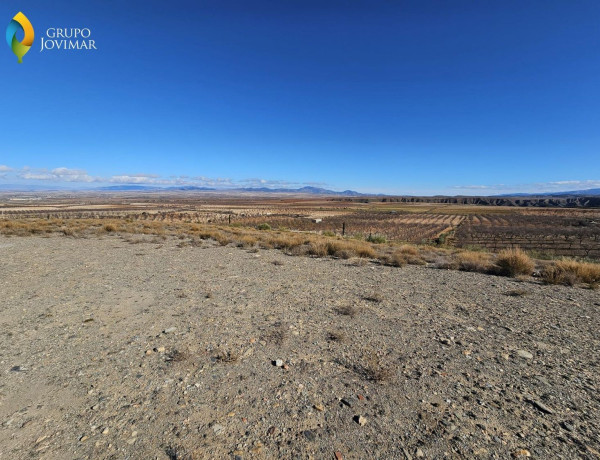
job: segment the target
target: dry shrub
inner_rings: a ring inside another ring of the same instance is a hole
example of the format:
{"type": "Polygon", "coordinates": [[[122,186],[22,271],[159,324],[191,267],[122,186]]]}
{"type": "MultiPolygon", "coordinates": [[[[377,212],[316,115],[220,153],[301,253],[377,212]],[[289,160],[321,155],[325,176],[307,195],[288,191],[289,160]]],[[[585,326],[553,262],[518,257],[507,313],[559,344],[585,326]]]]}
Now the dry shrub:
{"type": "MultiPolygon", "coordinates": [[[[427,263],[419,255],[418,251],[414,252],[410,250],[408,251],[400,249],[392,253],[391,257],[382,257],[383,261],[388,264],[394,266],[401,267],[407,264],[414,265],[424,265],[427,263]]],[[[406,247],[410,248],[409,246],[406,247]]]]}
{"type": "Polygon", "coordinates": [[[464,251],[455,255],[458,269],[465,271],[485,273],[489,271],[492,266],[491,257],[489,253],[473,251],[464,251]]]}
{"type": "Polygon", "coordinates": [[[458,262],[455,257],[451,256],[452,257],[443,256],[445,255],[440,255],[435,258],[432,262],[435,268],[449,270],[458,270],[459,267],[458,262]]]}
{"type": "Polygon", "coordinates": [[[246,248],[250,248],[255,246],[258,241],[258,239],[250,235],[244,235],[237,239],[237,246],[239,247],[246,248]]]}
{"type": "Polygon", "coordinates": [[[345,250],[346,248],[341,241],[330,241],[325,243],[327,254],[331,256],[340,256],[341,252],[345,250]]]}
{"type": "Polygon", "coordinates": [[[498,255],[496,262],[500,274],[513,277],[520,275],[531,275],[535,267],[535,265],[531,258],[523,251],[519,248],[503,249],[498,255]]]}
{"type": "Polygon", "coordinates": [[[303,245],[296,246],[289,249],[284,252],[287,254],[293,256],[304,256],[309,254],[309,245],[307,244],[301,244],[303,245]]]}
{"type": "Polygon", "coordinates": [[[67,227],[65,227],[61,229],[61,232],[66,236],[74,237],[76,236],[76,232],[75,229],[67,227]]]}
{"type": "Polygon", "coordinates": [[[107,233],[115,232],[117,229],[117,227],[113,224],[105,224],[103,227],[103,231],[107,233]]]}
{"type": "Polygon", "coordinates": [[[307,253],[314,256],[319,257],[324,257],[328,255],[328,248],[326,244],[322,242],[311,242],[308,246],[307,253]]]}
{"type": "Polygon", "coordinates": [[[228,351],[219,350],[214,358],[216,362],[225,363],[232,363],[236,362],[240,359],[240,355],[236,352],[227,350],[228,351]]]}
{"type": "Polygon", "coordinates": [[[354,258],[347,264],[350,266],[360,267],[364,266],[368,264],[368,261],[364,258],[354,258]]]}
{"type": "Polygon", "coordinates": [[[377,253],[371,245],[358,241],[349,241],[349,249],[353,251],[358,257],[363,258],[377,258],[377,253]]]}
{"type": "Polygon", "coordinates": [[[397,250],[398,253],[407,255],[418,256],[419,252],[418,248],[412,245],[409,245],[405,244],[400,246],[397,250]]]}
{"type": "Polygon", "coordinates": [[[586,283],[593,287],[597,286],[600,282],[600,264],[591,263],[565,259],[566,260],[557,261],[545,266],[541,273],[542,280],[549,284],[562,284],[571,286],[579,282],[586,283]]]}
{"type": "Polygon", "coordinates": [[[389,265],[397,267],[402,267],[406,265],[407,263],[407,259],[405,255],[399,251],[396,251],[390,256],[384,259],[383,261],[389,265]]]}
{"type": "Polygon", "coordinates": [[[367,380],[379,383],[385,383],[390,381],[394,376],[394,371],[392,367],[383,363],[379,356],[373,351],[366,360],[363,365],[359,365],[355,366],[355,370],[367,380]]]}

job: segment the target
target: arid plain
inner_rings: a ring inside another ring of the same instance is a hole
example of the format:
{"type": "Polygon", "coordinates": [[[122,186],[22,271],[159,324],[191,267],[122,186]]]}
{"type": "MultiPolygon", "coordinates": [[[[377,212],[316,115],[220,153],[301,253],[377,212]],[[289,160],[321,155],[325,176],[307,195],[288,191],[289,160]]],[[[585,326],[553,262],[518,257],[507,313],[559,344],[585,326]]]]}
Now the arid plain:
{"type": "Polygon", "coordinates": [[[493,206],[457,203],[414,203],[285,197],[265,200],[221,198],[169,200],[154,196],[42,197],[20,195],[6,199],[0,209],[1,299],[0,370],[0,458],[156,458],[160,459],[251,458],[413,459],[418,458],[599,458],[600,407],[598,266],[595,262],[598,212],[597,208],[493,206]],[[551,247],[528,248],[510,229],[556,238],[551,247]],[[496,242],[494,248],[461,239],[483,226],[504,228],[487,236],[496,242]]]}

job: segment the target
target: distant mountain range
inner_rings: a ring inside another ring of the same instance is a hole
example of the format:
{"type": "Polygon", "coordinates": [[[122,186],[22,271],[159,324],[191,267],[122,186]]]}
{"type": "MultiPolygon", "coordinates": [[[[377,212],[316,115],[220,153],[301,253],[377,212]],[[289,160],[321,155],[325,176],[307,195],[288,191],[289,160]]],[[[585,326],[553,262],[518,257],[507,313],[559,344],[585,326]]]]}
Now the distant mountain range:
{"type": "Polygon", "coordinates": [[[592,189],[570,191],[557,192],[535,193],[518,193],[508,194],[494,195],[500,197],[529,197],[544,196],[544,197],[553,196],[600,196],[600,188],[596,188],[592,189]]]}
{"type": "MultiPolygon", "coordinates": [[[[94,191],[112,191],[116,192],[137,191],[157,192],[164,191],[190,191],[224,193],[236,193],[277,194],[295,194],[352,197],[375,196],[391,196],[382,194],[366,194],[351,190],[335,191],[323,188],[308,186],[297,188],[244,187],[227,189],[196,186],[179,186],[163,187],[148,185],[125,184],[91,188],[73,188],[62,185],[17,184],[0,184],[0,191],[24,192],[81,191],[89,192],[94,191]]],[[[594,197],[600,196],[600,188],[558,192],[536,193],[511,193],[496,195],[489,198],[514,198],[525,197],[529,198],[540,197],[581,197],[585,196],[594,197]]],[[[437,195],[429,198],[442,198],[450,196],[437,195]]],[[[477,195],[482,198],[486,195],[477,195]]]]}
{"type": "Polygon", "coordinates": [[[296,194],[325,195],[346,196],[354,197],[359,196],[365,196],[367,195],[351,190],[347,190],[340,192],[317,187],[307,186],[295,189],[291,188],[269,188],[265,187],[255,188],[250,187],[244,188],[221,189],[206,187],[189,186],[169,187],[161,187],[137,185],[117,185],[113,186],[101,187],[94,190],[107,191],[204,191],[225,192],[229,193],[234,192],[259,193],[268,193],[281,194],[285,193],[296,194]]]}

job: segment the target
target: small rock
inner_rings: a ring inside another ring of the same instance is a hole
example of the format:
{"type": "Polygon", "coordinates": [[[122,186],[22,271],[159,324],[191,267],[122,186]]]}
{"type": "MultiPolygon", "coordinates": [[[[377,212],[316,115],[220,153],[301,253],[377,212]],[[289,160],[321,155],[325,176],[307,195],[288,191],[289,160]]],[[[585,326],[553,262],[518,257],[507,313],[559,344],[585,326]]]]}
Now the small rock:
{"type": "Polygon", "coordinates": [[[278,359],[274,361],[274,365],[278,367],[282,367],[284,364],[282,360],[280,359],[278,359]]]}
{"type": "Polygon", "coordinates": [[[267,431],[267,435],[269,435],[270,436],[274,434],[276,429],[275,426],[271,426],[267,431]]]}
{"type": "Polygon", "coordinates": [[[527,401],[540,411],[545,413],[548,414],[552,414],[555,412],[554,411],[539,401],[531,399],[528,398],[527,401]]]}
{"type": "Polygon", "coordinates": [[[168,328],[164,330],[163,331],[164,334],[167,334],[172,333],[176,331],[176,327],[171,327],[169,328],[168,328]]]}
{"type": "Polygon", "coordinates": [[[564,429],[570,432],[574,431],[574,426],[571,424],[567,422],[562,422],[561,425],[564,429]]]}
{"type": "Polygon", "coordinates": [[[313,441],[316,439],[316,435],[313,431],[309,430],[305,430],[303,433],[303,434],[308,440],[312,442],[313,441]]]}
{"type": "Polygon", "coordinates": [[[152,354],[153,352],[153,350],[149,349],[150,350],[146,350],[145,354],[148,355],[152,354]]]}
{"type": "Polygon", "coordinates": [[[358,415],[354,417],[354,421],[360,425],[361,426],[362,426],[366,425],[367,421],[366,417],[360,416],[362,415],[358,415]]]}
{"type": "Polygon", "coordinates": [[[224,430],[224,428],[223,426],[219,424],[214,424],[212,428],[214,432],[216,435],[220,435],[224,430]]]}
{"type": "Polygon", "coordinates": [[[524,350],[517,350],[516,352],[519,357],[526,359],[532,359],[533,357],[534,356],[530,353],[524,350]]]}
{"type": "Polygon", "coordinates": [[[109,433],[109,429],[107,426],[102,432],[102,434],[106,435],[107,434],[109,433]]]}
{"type": "Polygon", "coordinates": [[[425,456],[425,455],[421,448],[417,448],[416,452],[415,453],[416,457],[417,457],[421,458],[425,456]]]}
{"type": "Polygon", "coordinates": [[[364,401],[365,399],[365,398],[362,394],[358,394],[357,396],[359,400],[364,401]]]}
{"type": "Polygon", "coordinates": [[[314,407],[317,411],[321,412],[325,410],[324,404],[318,403],[314,405],[314,407]]]}
{"type": "Polygon", "coordinates": [[[88,436],[84,435],[81,437],[80,437],[79,441],[81,442],[85,442],[88,438],[88,436]]]}
{"type": "Polygon", "coordinates": [[[350,408],[352,407],[352,404],[346,399],[343,398],[339,401],[342,401],[340,402],[350,408]]]}
{"type": "Polygon", "coordinates": [[[530,457],[531,455],[529,451],[525,449],[520,449],[514,452],[513,452],[512,456],[516,458],[517,457],[530,457]]]}
{"type": "Polygon", "coordinates": [[[163,346],[157,348],[157,352],[162,353],[164,353],[166,350],[167,349],[163,346]]]}
{"type": "Polygon", "coordinates": [[[341,452],[340,451],[336,451],[335,454],[336,460],[343,460],[343,456],[341,452]]]}

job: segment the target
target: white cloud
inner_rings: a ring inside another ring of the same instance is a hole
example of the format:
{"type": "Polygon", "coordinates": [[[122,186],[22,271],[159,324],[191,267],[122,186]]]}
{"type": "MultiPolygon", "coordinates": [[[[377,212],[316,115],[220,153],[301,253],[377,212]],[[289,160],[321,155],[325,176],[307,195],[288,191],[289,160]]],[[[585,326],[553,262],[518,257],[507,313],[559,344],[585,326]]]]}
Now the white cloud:
{"type": "Polygon", "coordinates": [[[297,182],[293,182],[281,180],[271,180],[259,178],[251,178],[238,181],[245,187],[255,188],[256,187],[279,188],[293,188],[301,186],[307,184],[297,182]]]}
{"type": "Polygon", "coordinates": [[[217,177],[178,175],[161,176],[157,174],[139,173],[130,174],[126,173],[109,176],[93,176],[83,169],[71,168],[62,166],[53,169],[24,167],[16,170],[5,166],[0,166],[0,178],[7,179],[15,179],[19,181],[39,181],[61,183],[81,183],[149,185],[166,187],[171,186],[190,186],[219,188],[223,189],[241,187],[298,188],[306,185],[319,186],[326,186],[326,183],[304,182],[294,182],[282,180],[275,180],[260,178],[253,178],[238,180],[222,177],[217,177]]]}
{"type": "Polygon", "coordinates": [[[486,190],[491,188],[495,188],[493,186],[483,185],[465,185],[461,186],[453,186],[452,188],[456,189],[469,190],[486,190]]]}
{"type": "Polygon", "coordinates": [[[27,167],[22,169],[20,173],[17,176],[22,179],[27,180],[38,180],[60,182],[94,182],[98,179],[88,175],[86,171],[77,169],[71,169],[64,167],[56,168],[50,171],[44,170],[33,170],[27,167]]]}

